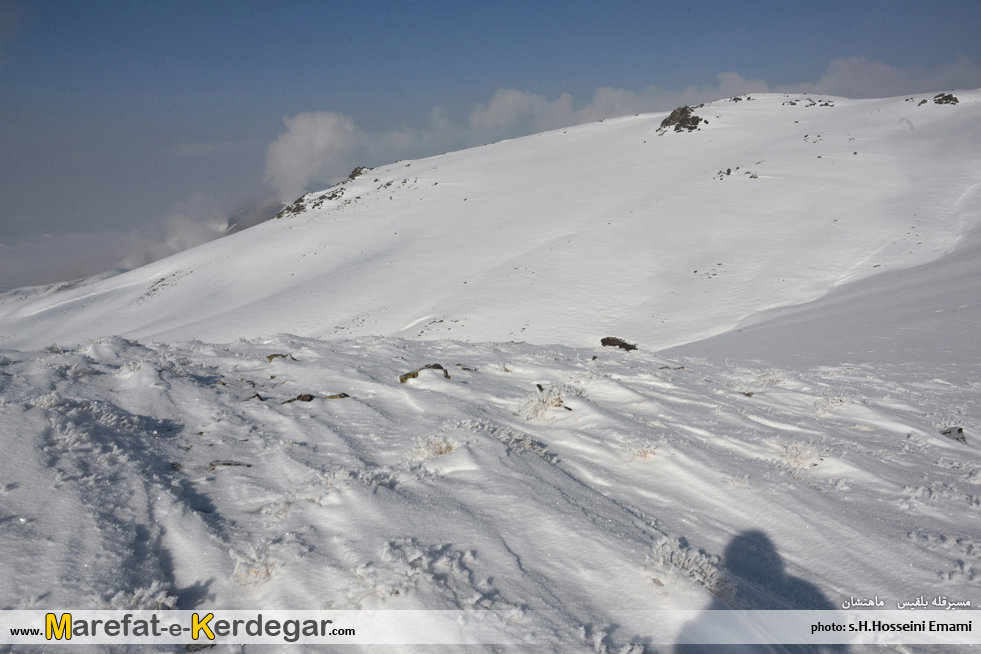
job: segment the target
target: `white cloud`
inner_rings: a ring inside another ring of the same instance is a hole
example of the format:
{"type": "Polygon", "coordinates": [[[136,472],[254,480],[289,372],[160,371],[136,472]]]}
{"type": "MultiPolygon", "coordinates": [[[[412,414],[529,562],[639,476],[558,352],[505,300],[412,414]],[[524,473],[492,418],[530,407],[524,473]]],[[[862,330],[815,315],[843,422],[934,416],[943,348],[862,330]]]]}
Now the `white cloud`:
{"type": "Polygon", "coordinates": [[[292,200],[303,192],[307,185],[324,171],[334,170],[350,150],[363,136],[350,118],[336,112],[305,112],[292,117],[283,118],[288,131],[280,136],[268,147],[265,177],[284,202],[292,200]]]}
{"type": "Polygon", "coordinates": [[[470,115],[470,126],[477,131],[511,127],[522,122],[530,121],[535,129],[547,129],[570,124],[575,114],[572,104],[573,100],[571,94],[565,93],[550,104],[545,97],[513,89],[500,89],[495,91],[487,106],[476,105],[470,115]]]}
{"type": "Polygon", "coordinates": [[[230,215],[214,197],[196,192],[187,201],[177,204],[166,214],[148,223],[141,228],[128,231],[114,230],[91,234],[47,234],[22,239],[11,245],[0,244],[0,287],[14,287],[44,284],[84,278],[113,268],[132,269],[197,246],[220,237],[231,231],[237,231],[271,218],[279,206],[268,199],[251,204],[230,215]]]}
{"type": "Polygon", "coordinates": [[[917,67],[905,69],[896,68],[882,62],[862,57],[849,57],[833,60],[824,75],[814,84],[801,84],[788,87],[779,87],[775,90],[793,89],[793,90],[855,98],[889,97],[907,94],[945,91],[957,88],[970,89],[981,87],[981,64],[965,57],[958,57],[954,62],[941,65],[931,69],[917,67]]]}
{"type": "Polygon", "coordinates": [[[159,222],[155,226],[128,233],[124,254],[120,255],[116,266],[127,269],[135,268],[218,238],[228,229],[228,220],[221,206],[213,197],[202,193],[195,193],[186,201],[175,205],[165,217],[161,227],[159,222]]]}

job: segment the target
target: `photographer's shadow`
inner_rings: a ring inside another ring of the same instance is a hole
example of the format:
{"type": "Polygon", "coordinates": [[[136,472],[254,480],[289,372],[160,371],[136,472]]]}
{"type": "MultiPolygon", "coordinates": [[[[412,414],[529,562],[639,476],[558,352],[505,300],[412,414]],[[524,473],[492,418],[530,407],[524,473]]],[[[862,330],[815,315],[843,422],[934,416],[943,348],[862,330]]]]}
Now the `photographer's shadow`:
{"type": "MultiPolygon", "coordinates": [[[[787,574],[784,569],[784,562],[770,538],[763,531],[751,530],[740,533],[732,539],[725,550],[723,566],[736,583],[736,591],[725,600],[717,596],[705,611],[730,610],[835,610],[833,606],[815,585],[787,574]]],[[[710,645],[688,644],[709,627],[704,616],[684,626],[674,650],[676,654],[703,654],[783,652],[832,652],[843,654],[846,650],[845,645],[710,645]]]]}

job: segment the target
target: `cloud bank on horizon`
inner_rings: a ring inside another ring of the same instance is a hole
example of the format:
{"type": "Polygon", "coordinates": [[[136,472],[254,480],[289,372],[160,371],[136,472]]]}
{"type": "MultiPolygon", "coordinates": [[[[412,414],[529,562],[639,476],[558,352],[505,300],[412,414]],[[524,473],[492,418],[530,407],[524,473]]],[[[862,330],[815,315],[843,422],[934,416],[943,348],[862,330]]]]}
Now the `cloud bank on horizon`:
{"type": "Polygon", "coordinates": [[[885,97],[952,89],[981,87],[981,63],[965,57],[931,69],[917,67],[904,69],[864,57],[849,57],[833,60],[822,77],[815,82],[770,85],[765,79],[748,79],[735,72],[718,73],[715,84],[690,86],[676,92],[651,86],[640,92],[608,87],[598,88],[589,103],[577,108],[570,92],[550,101],[541,94],[510,88],[497,89],[486,104],[474,106],[466,123],[452,123],[439,106],[432,109],[426,128],[401,127],[384,133],[361,130],[352,118],[337,112],[311,111],[282,119],[287,129],[267,148],[265,178],[280,202],[287,203],[310,190],[342,180],[353,167],[365,164],[374,166],[399,159],[423,157],[504,139],[625,115],[663,111],[746,93],[800,93],[841,96],[855,99],[885,97]]]}

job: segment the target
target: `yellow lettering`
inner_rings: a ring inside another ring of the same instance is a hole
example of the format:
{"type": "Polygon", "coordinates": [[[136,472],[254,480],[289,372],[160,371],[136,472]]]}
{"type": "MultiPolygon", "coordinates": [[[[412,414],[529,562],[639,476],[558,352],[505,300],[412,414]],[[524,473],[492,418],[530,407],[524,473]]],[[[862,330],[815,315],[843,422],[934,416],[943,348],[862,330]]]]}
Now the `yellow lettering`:
{"type": "Polygon", "coordinates": [[[212,620],[214,616],[213,613],[209,613],[202,619],[200,619],[198,614],[196,612],[192,616],[192,639],[197,640],[201,631],[205,631],[206,637],[210,640],[215,640],[215,635],[208,623],[212,620]]]}
{"type": "Polygon", "coordinates": [[[56,639],[54,640],[68,639],[72,638],[71,627],[72,618],[70,613],[66,613],[62,614],[61,619],[57,620],[55,614],[49,612],[46,616],[45,634],[46,640],[56,639]]]}

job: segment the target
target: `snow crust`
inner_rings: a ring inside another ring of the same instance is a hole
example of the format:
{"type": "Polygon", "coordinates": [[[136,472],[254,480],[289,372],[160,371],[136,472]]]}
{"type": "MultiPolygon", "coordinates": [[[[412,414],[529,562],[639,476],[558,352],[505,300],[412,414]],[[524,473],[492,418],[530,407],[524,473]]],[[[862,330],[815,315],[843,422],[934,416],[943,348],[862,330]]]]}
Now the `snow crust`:
{"type": "Polygon", "coordinates": [[[514,617],[499,627],[514,638],[551,643],[552,652],[654,652],[628,611],[640,609],[838,609],[849,597],[882,597],[889,607],[921,595],[981,601],[981,447],[981,361],[978,356],[981,190],[981,91],[957,91],[959,104],[768,95],[701,106],[702,131],[657,133],[664,114],[627,117],[373,170],[341,186],[304,196],[301,210],[133,271],[86,283],[5,292],[0,303],[0,562],[0,608],[492,609],[514,617]],[[631,352],[598,344],[607,335],[641,345],[631,352]]]}

